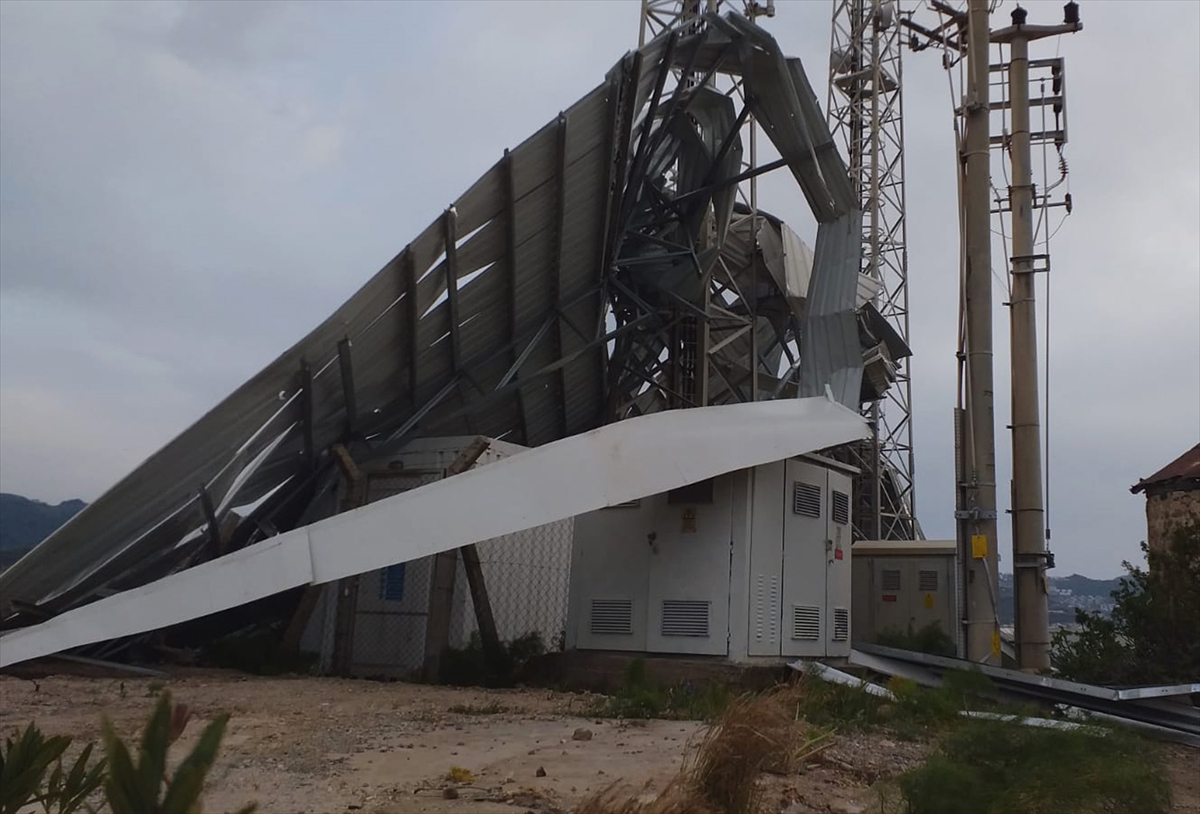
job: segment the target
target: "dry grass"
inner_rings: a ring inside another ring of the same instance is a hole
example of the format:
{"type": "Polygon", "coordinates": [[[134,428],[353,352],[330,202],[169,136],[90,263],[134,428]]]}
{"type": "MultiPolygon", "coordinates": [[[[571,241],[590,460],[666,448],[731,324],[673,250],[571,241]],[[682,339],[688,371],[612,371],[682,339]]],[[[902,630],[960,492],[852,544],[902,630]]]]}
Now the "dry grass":
{"type": "Polygon", "coordinates": [[[690,786],[685,776],[679,775],[661,793],[654,796],[644,792],[640,794],[618,782],[598,792],[587,799],[574,810],[574,814],[720,814],[720,811],[701,798],[695,789],[690,786]]]}
{"type": "Polygon", "coordinates": [[[828,745],[831,732],[811,729],[797,716],[799,685],[788,685],[760,694],[747,694],[732,700],[698,743],[691,746],[691,753],[680,774],[664,792],[654,799],[618,786],[608,787],[584,802],[577,814],[731,814],[754,814],[761,809],[762,791],[757,779],[764,773],[787,774],[828,745]]]}

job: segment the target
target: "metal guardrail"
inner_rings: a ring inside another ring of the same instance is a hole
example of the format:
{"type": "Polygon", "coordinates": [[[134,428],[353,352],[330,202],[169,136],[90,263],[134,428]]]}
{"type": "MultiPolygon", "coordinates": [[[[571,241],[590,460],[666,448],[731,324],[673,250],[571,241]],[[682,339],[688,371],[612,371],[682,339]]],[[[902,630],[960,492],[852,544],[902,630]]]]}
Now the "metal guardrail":
{"type": "Polygon", "coordinates": [[[851,663],[883,674],[904,677],[928,686],[940,685],[942,675],[951,670],[978,670],[993,681],[997,695],[1010,698],[1033,699],[1084,711],[1139,728],[1152,736],[1200,747],[1200,709],[1187,696],[1200,695],[1200,683],[1120,688],[1105,687],[975,663],[964,660],[869,644],[858,644],[852,651],[849,659],[851,663]]]}

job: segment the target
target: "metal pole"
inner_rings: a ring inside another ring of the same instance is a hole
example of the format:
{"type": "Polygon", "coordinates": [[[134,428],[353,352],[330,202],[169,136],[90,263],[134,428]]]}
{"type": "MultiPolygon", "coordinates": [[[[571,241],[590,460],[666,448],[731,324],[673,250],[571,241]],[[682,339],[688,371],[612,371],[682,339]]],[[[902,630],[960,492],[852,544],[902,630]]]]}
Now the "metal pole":
{"type": "Polygon", "coordinates": [[[1016,621],[1015,638],[1019,667],[1030,671],[1050,668],[1049,651],[1048,606],[1045,585],[1046,554],[1045,550],[1038,383],[1033,214],[1029,111],[1028,39],[1019,33],[1012,39],[1008,74],[1012,124],[1010,150],[1012,182],[1009,192],[1012,212],[1011,361],[1013,474],[1013,558],[1016,621]]]}
{"type": "Polygon", "coordinates": [[[996,599],[999,591],[997,546],[991,264],[989,68],[989,0],[968,0],[968,85],[964,106],[965,123],[964,236],[967,259],[965,282],[968,429],[972,437],[973,471],[968,473],[966,533],[961,544],[965,580],[967,657],[973,661],[999,665],[1000,644],[996,599]]]}
{"type": "MultiPolygon", "coordinates": [[[[871,92],[869,152],[870,156],[869,197],[869,260],[868,273],[871,278],[881,283],[880,292],[875,296],[874,306],[879,307],[883,289],[880,265],[880,164],[882,157],[880,146],[881,127],[880,116],[880,95],[883,91],[883,79],[880,61],[880,40],[883,35],[880,26],[880,0],[872,0],[870,10],[871,24],[871,92]]],[[[871,440],[871,498],[871,540],[883,539],[882,508],[880,422],[882,418],[879,399],[872,402],[870,410],[871,440]]]]}

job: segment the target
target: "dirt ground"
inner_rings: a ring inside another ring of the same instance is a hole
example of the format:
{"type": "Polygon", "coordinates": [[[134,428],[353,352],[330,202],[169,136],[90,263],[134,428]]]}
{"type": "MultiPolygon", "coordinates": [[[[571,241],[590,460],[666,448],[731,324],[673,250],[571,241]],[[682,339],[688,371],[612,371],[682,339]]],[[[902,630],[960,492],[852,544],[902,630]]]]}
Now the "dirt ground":
{"type": "MultiPolygon", "coordinates": [[[[703,728],[695,722],[603,720],[585,717],[596,697],[537,690],[483,690],[313,678],[256,678],[220,671],[191,671],[165,680],[59,677],[32,680],[0,677],[0,731],[6,734],[33,719],[48,734],[71,734],[79,744],[99,738],[101,717],[108,716],[122,735],[135,737],[163,685],[196,716],[173,751],[175,758],[187,752],[209,719],[224,711],[231,715],[221,754],[210,778],[205,811],[216,814],[256,800],[260,812],[331,814],[517,814],[567,811],[590,793],[617,782],[649,792],[662,788],[678,772],[688,744],[703,728]],[[446,776],[455,767],[470,772],[470,781],[453,783],[446,776]]],[[[842,736],[801,774],[765,778],[773,811],[867,814],[880,808],[880,796],[873,786],[922,761],[928,746],[876,735],[842,736]]],[[[1200,753],[1182,748],[1171,752],[1177,812],[1200,813],[1200,753]]]]}

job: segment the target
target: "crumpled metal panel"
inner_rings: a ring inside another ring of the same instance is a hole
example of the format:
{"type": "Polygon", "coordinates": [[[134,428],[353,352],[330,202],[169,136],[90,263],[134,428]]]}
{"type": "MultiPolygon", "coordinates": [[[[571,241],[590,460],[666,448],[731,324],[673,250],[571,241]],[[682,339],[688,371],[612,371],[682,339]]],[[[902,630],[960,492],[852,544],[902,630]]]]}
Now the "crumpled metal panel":
{"type": "Polygon", "coordinates": [[[858,407],[863,363],[855,307],[861,250],[862,213],[853,209],[836,220],[819,225],[813,272],[808,295],[804,327],[799,392],[802,397],[819,394],[828,386],[838,401],[849,407],[858,407]]]}

